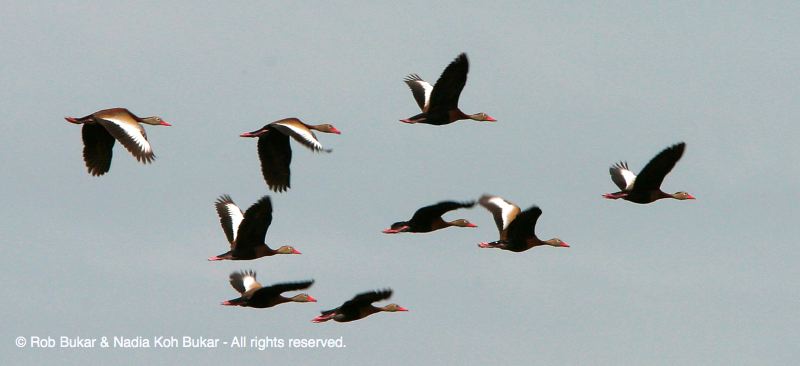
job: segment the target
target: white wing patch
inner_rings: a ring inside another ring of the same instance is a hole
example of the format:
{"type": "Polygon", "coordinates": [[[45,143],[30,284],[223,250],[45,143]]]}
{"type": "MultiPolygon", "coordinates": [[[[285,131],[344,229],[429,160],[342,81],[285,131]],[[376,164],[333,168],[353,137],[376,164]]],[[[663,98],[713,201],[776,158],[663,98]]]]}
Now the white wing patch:
{"type": "Polygon", "coordinates": [[[431,84],[424,80],[416,74],[410,74],[404,80],[411,89],[416,99],[417,93],[421,91],[423,100],[420,106],[423,112],[426,112],[428,108],[433,87],[431,84]]]}
{"type": "Polygon", "coordinates": [[[242,277],[242,282],[245,289],[245,291],[249,291],[255,288],[260,288],[261,286],[256,280],[256,279],[253,275],[247,274],[242,277]]]}
{"type": "Polygon", "coordinates": [[[624,170],[620,170],[620,174],[621,174],[626,183],[626,190],[630,190],[635,182],[636,176],[632,171],[625,169],[624,170]]]}
{"type": "Polygon", "coordinates": [[[479,203],[493,214],[498,228],[501,233],[505,231],[516,216],[520,211],[519,207],[512,203],[498,196],[493,196],[485,195],[480,198],[479,203]]]}
{"type": "Polygon", "coordinates": [[[500,197],[492,197],[487,201],[491,204],[495,206],[500,209],[500,216],[502,219],[502,226],[503,230],[506,230],[511,221],[512,217],[512,212],[517,211],[518,213],[519,209],[516,205],[511,203],[500,197]]]}
{"type": "Polygon", "coordinates": [[[632,189],[637,176],[633,172],[628,169],[627,163],[623,162],[615,164],[610,168],[610,172],[613,182],[621,189],[619,190],[628,191],[632,189]]]}
{"type": "Polygon", "coordinates": [[[419,84],[424,88],[425,92],[425,105],[424,109],[427,110],[428,106],[429,106],[430,98],[433,88],[433,86],[429,83],[425,81],[418,81],[419,84]]]}
{"type": "Polygon", "coordinates": [[[225,211],[227,215],[231,220],[232,226],[231,225],[233,241],[234,243],[237,239],[238,229],[244,217],[242,212],[238,206],[233,203],[225,203],[224,205],[225,211]]]}
{"type": "Polygon", "coordinates": [[[133,123],[133,124],[126,120],[119,119],[112,117],[104,117],[103,120],[110,122],[122,129],[125,133],[138,147],[142,154],[148,154],[152,152],[152,149],[150,144],[146,137],[142,128],[138,123],[133,123]]]}
{"type": "Polygon", "coordinates": [[[290,136],[303,145],[315,151],[321,151],[325,150],[312,131],[306,128],[301,128],[291,123],[275,122],[270,125],[274,127],[283,133],[290,136]]]}

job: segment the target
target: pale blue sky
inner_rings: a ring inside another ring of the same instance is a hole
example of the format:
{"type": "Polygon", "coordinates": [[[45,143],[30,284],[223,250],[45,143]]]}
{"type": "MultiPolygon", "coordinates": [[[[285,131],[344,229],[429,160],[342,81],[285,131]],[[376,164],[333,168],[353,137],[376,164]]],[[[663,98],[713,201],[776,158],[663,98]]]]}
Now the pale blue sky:
{"type": "Polygon", "coordinates": [[[528,2],[406,2],[389,5],[361,2],[250,2],[246,3],[148,2],[9,2],[0,14],[0,114],[0,138],[6,195],[2,223],[6,293],[1,351],[4,364],[177,361],[213,364],[233,362],[372,364],[524,364],[671,365],[792,364],[800,357],[797,227],[800,148],[796,147],[800,91],[800,5],[794,2],[673,2],[647,5],[619,2],[536,3],[528,2]],[[333,123],[343,134],[319,136],[333,154],[313,154],[295,144],[291,191],[272,195],[275,213],[266,241],[271,245],[294,244],[304,255],[212,264],[205,258],[224,252],[226,245],[212,202],[226,192],[245,209],[267,192],[258,167],[255,141],[237,136],[289,115],[311,123],[333,123]],[[524,207],[537,204],[544,210],[536,231],[543,238],[558,236],[572,245],[569,249],[539,248],[520,254],[478,249],[477,242],[497,239],[491,215],[480,207],[447,215],[478,223],[479,229],[449,229],[422,235],[384,235],[379,232],[420,207],[446,199],[474,200],[484,193],[498,194],[524,207]],[[102,336],[342,337],[348,348],[331,350],[112,350],[42,350],[14,347],[16,336],[102,336]],[[158,160],[143,167],[117,144],[110,173],[100,178],[88,176],[81,155],[80,128],[62,119],[120,105],[140,115],[159,115],[174,126],[146,128],[158,160]],[[398,123],[418,110],[402,78],[413,72],[432,82],[459,52],[468,52],[472,68],[459,104],[466,113],[487,112],[499,123],[460,122],[442,127],[398,123]],[[687,142],[686,154],[662,185],[666,191],[688,190],[698,201],[662,201],[646,206],[600,198],[615,189],[606,171],[611,163],[625,159],[636,172],[660,150],[679,141],[687,142]],[[318,304],[289,304],[265,310],[222,307],[218,303],[235,295],[226,280],[229,272],[254,268],[263,284],[315,278],[311,293],[318,304]],[[360,291],[393,287],[392,301],[410,309],[409,313],[381,314],[351,324],[309,322],[320,310],[336,306],[360,291]]]}

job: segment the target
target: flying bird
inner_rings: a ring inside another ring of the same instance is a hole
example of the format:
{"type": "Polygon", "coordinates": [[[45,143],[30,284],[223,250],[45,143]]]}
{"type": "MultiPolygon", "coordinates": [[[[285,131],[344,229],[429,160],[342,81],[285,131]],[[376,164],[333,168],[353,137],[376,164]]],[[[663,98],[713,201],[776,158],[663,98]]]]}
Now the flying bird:
{"type": "Polygon", "coordinates": [[[240,297],[222,302],[221,305],[261,308],[266,308],[288,302],[316,302],[316,299],[305,293],[299,294],[288,298],[281,295],[283,292],[303,290],[308,288],[313,284],[313,280],[299,282],[285,283],[280,283],[267,287],[263,287],[256,279],[256,272],[252,271],[246,271],[234,272],[230,274],[229,279],[231,286],[240,293],[240,297]]]}
{"type": "Polygon", "coordinates": [[[465,219],[459,219],[451,221],[444,221],[442,215],[447,212],[461,208],[470,208],[474,206],[475,202],[462,203],[451,201],[444,201],[433,205],[428,206],[418,209],[409,221],[403,221],[392,224],[390,228],[383,230],[383,233],[392,234],[405,232],[416,233],[425,233],[441,229],[452,226],[463,227],[478,227],[465,219]]]}
{"type": "Polygon", "coordinates": [[[393,294],[391,288],[378,291],[372,291],[359,294],[346,302],[339,307],[330,310],[322,311],[320,316],[312,319],[312,322],[317,323],[333,320],[340,322],[347,322],[357,320],[378,312],[390,312],[407,311],[409,310],[396,304],[391,304],[381,307],[375,307],[371,303],[387,299],[393,294]]]}
{"type": "Polygon", "coordinates": [[[613,182],[619,187],[620,191],[602,195],[609,199],[622,199],[641,204],[647,204],[663,198],[673,198],[679,200],[696,199],[691,194],[682,191],[671,194],[663,192],[660,187],[665,177],[673,168],[681,157],[685,149],[685,143],[681,142],[665,149],[653,158],[642,170],[637,177],[628,167],[627,162],[622,161],[611,166],[609,170],[613,182]]]}
{"type": "Polygon", "coordinates": [[[89,115],[80,118],[70,117],[65,117],[66,121],[76,124],[83,124],[82,131],[82,137],[84,145],[83,156],[89,173],[94,176],[101,176],[109,171],[113,153],[112,149],[117,139],[139,162],[146,164],[152,162],[155,158],[151,145],[141,124],[172,126],[157,116],[140,118],[124,108],[113,108],[98,111],[89,115]]]}
{"type": "Polygon", "coordinates": [[[537,246],[546,245],[557,247],[570,247],[567,243],[558,238],[554,238],[543,241],[538,238],[535,233],[535,226],[538,219],[542,212],[539,207],[533,206],[528,209],[523,211],[516,205],[498,196],[484,195],[479,200],[479,204],[492,213],[499,232],[500,239],[493,242],[483,242],[477,245],[482,248],[497,248],[517,252],[522,252],[537,246]]]}
{"type": "Polygon", "coordinates": [[[289,142],[290,137],[315,152],[330,152],[332,151],[323,147],[312,130],[327,133],[342,134],[332,124],[308,125],[296,118],[286,118],[268,124],[258,130],[241,134],[240,137],[258,137],[258,153],[261,165],[262,174],[270,190],[277,192],[283,192],[290,188],[290,167],[292,152],[289,142]]]}
{"type": "Polygon", "coordinates": [[[464,119],[493,122],[497,120],[483,112],[470,115],[463,113],[458,106],[459,97],[466,83],[469,65],[466,53],[462,53],[446,67],[433,87],[416,74],[410,74],[404,80],[411,90],[414,97],[423,113],[399,121],[407,123],[422,123],[434,125],[443,125],[464,119]]]}
{"type": "Polygon", "coordinates": [[[209,258],[208,261],[227,260],[250,260],[278,254],[301,254],[299,251],[288,245],[282,246],[275,250],[268,247],[264,242],[266,234],[272,220],[272,206],[269,196],[265,196],[249,207],[244,214],[228,195],[223,195],[216,200],[215,205],[222,227],[231,249],[225,253],[209,258]]]}

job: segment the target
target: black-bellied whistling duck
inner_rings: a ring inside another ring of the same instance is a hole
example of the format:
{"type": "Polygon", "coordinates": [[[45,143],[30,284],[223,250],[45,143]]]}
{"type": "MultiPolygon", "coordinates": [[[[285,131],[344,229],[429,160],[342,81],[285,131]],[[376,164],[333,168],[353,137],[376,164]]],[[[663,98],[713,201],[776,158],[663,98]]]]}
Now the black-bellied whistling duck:
{"type": "Polygon", "coordinates": [[[421,208],[416,211],[410,220],[393,223],[390,228],[383,230],[383,233],[392,234],[405,232],[416,233],[425,233],[452,226],[463,227],[478,227],[464,219],[459,219],[447,222],[442,219],[442,215],[450,211],[461,208],[470,208],[474,206],[475,202],[462,203],[451,201],[444,201],[436,204],[421,208]]]}
{"type": "Polygon", "coordinates": [[[330,124],[308,125],[296,118],[286,118],[266,125],[258,130],[241,134],[240,137],[258,137],[258,152],[263,176],[269,188],[276,192],[282,192],[290,188],[290,166],[292,153],[289,141],[290,136],[304,146],[316,152],[332,152],[328,149],[324,149],[312,130],[328,133],[340,134],[341,132],[330,124]]]}
{"type": "Polygon", "coordinates": [[[83,124],[82,131],[82,137],[84,145],[83,156],[89,173],[94,176],[100,176],[109,171],[112,157],[112,149],[116,139],[139,161],[146,164],[152,162],[155,158],[152,148],[148,140],[144,129],[140,124],[171,126],[169,123],[156,116],[140,118],[124,108],[112,108],[98,111],[87,116],[78,118],[72,117],[64,117],[67,121],[76,124],[83,124]]]}
{"type": "Polygon", "coordinates": [[[221,303],[222,305],[261,308],[266,308],[288,302],[316,302],[316,299],[305,293],[299,294],[289,298],[282,296],[282,292],[307,289],[313,284],[313,280],[289,283],[280,283],[267,287],[263,287],[256,279],[256,273],[253,271],[232,272],[229,278],[231,286],[242,295],[238,298],[228,300],[221,303]]]}
{"type": "Polygon", "coordinates": [[[606,194],[602,196],[609,199],[622,199],[641,204],[647,204],[663,198],[672,198],[680,200],[695,199],[691,194],[682,191],[672,194],[663,192],[660,187],[665,177],[673,168],[681,157],[685,149],[685,143],[681,142],[665,149],[653,158],[642,170],[638,176],[628,169],[627,162],[620,162],[610,167],[609,171],[613,182],[619,187],[621,191],[606,194]]]}
{"type": "Polygon", "coordinates": [[[346,302],[339,307],[330,310],[322,311],[320,316],[315,317],[312,322],[318,323],[327,321],[332,319],[338,322],[347,322],[357,320],[381,311],[390,312],[407,311],[409,310],[396,304],[391,304],[381,307],[376,307],[371,304],[374,302],[387,299],[393,294],[391,288],[378,291],[372,291],[359,294],[346,302]]]}
{"type": "Polygon", "coordinates": [[[466,53],[462,53],[447,66],[434,86],[423,80],[416,74],[410,74],[404,80],[411,90],[413,95],[421,109],[423,113],[399,121],[407,123],[422,123],[434,125],[443,125],[464,119],[471,119],[477,121],[497,121],[485,113],[479,113],[468,115],[462,112],[458,107],[458,101],[461,93],[466,83],[469,65],[466,53]]]}
{"type": "Polygon", "coordinates": [[[277,254],[301,254],[299,251],[288,245],[282,246],[275,250],[268,247],[264,242],[267,230],[272,220],[272,208],[269,196],[265,196],[248,208],[244,214],[228,195],[222,195],[214,204],[219,217],[222,228],[231,246],[231,250],[223,254],[209,258],[208,261],[225,260],[249,260],[277,254]]]}
{"type": "Polygon", "coordinates": [[[483,195],[479,201],[480,205],[484,207],[492,213],[500,235],[500,239],[493,242],[484,242],[477,245],[482,248],[497,248],[517,252],[525,251],[535,246],[548,245],[555,247],[570,247],[567,243],[558,238],[555,238],[543,241],[537,238],[535,234],[535,226],[538,219],[542,212],[540,208],[535,206],[521,212],[518,206],[498,196],[483,195]]]}

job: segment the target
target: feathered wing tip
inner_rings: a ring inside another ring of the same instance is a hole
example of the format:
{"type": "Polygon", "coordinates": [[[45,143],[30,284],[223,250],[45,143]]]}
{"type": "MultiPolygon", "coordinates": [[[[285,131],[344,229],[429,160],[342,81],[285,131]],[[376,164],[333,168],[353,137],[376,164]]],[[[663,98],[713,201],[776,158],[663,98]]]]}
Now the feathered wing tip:
{"type": "Polygon", "coordinates": [[[455,61],[462,62],[468,62],[468,60],[467,56],[465,52],[462,52],[455,58],[453,62],[457,62],[455,61]]]}
{"type": "Polygon", "coordinates": [[[220,223],[227,239],[229,243],[233,244],[236,239],[239,226],[244,218],[240,208],[235,204],[231,197],[227,194],[223,194],[215,201],[214,206],[220,220],[220,223]]]}
{"type": "Polygon", "coordinates": [[[257,275],[255,271],[253,270],[247,269],[249,270],[242,270],[233,272],[229,275],[232,280],[235,278],[242,279],[245,277],[251,277],[255,280],[257,275]]]}
{"type": "Polygon", "coordinates": [[[418,74],[414,73],[407,75],[404,79],[405,82],[409,82],[424,81],[418,74]]]}
{"type": "Polygon", "coordinates": [[[388,299],[392,296],[393,290],[389,288],[361,293],[355,296],[351,301],[358,302],[370,303],[388,299]]]}
{"type": "Polygon", "coordinates": [[[224,195],[220,195],[215,202],[215,205],[224,204],[235,204],[230,195],[226,194],[222,194],[224,195]]]}
{"type": "Polygon", "coordinates": [[[278,193],[286,192],[287,190],[291,188],[289,184],[288,183],[284,185],[278,184],[271,184],[267,181],[268,188],[272,191],[278,193]]]}
{"type": "Polygon", "coordinates": [[[629,169],[626,161],[621,161],[614,164],[609,168],[609,173],[614,184],[617,185],[620,190],[628,190],[632,189],[632,188],[637,176],[629,169]]]}
{"type": "Polygon", "coordinates": [[[504,232],[522,210],[515,204],[499,196],[486,194],[480,197],[478,202],[481,206],[488,210],[492,215],[501,238],[504,239],[504,232]]]}
{"type": "Polygon", "coordinates": [[[611,166],[611,169],[621,169],[630,170],[626,161],[621,161],[617,163],[616,163],[611,166]]]}
{"type": "Polygon", "coordinates": [[[295,291],[304,290],[312,286],[314,282],[313,278],[312,280],[278,283],[268,287],[268,289],[281,293],[289,291],[295,291]]]}
{"type": "Polygon", "coordinates": [[[252,270],[243,270],[245,271],[232,272],[229,277],[229,281],[232,287],[238,292],[242,294],[251,289],[260,286],[256,279],[256,272],[252,270]]]}

